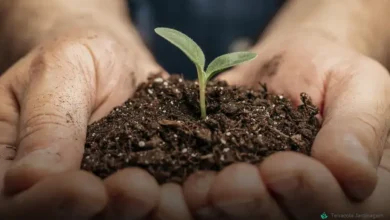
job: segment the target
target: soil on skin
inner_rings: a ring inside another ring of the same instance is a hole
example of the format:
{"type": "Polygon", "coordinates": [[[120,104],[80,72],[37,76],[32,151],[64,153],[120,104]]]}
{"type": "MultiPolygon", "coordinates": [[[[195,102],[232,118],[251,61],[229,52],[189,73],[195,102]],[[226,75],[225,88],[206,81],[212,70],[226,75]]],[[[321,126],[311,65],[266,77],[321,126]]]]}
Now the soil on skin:
{"type": "Polygon", "coordinates": [[[82,169],[92,172],[98,176],[104,178],[122,168],[133,166],[142,167],[154,176],[159,183],[173,182],[182,183],[191,174],[199,170],[213,170],[218,171],[235,162],[246,162],[254,164],[262,162],[264,158],[276,152],[283,151],[295,151],[310,155],[311,146],[320,127],[320,123],[315,116],[319,112],[305,93],[301,95],[302,104],[296,108],[290,101],[282,96],[269,94],[265,86],[259,90],[248,90],[244,88],[229,86],[223,81],[209,82],[207,90],[207,118],[201,121],[198,98],[198,83],[191,81],[187,81],[176,74],[165,80],[156,76],[140,86],[134,96],[121,106],[116,108],[105,118],[89,126],[82,165],[82,169]]]}

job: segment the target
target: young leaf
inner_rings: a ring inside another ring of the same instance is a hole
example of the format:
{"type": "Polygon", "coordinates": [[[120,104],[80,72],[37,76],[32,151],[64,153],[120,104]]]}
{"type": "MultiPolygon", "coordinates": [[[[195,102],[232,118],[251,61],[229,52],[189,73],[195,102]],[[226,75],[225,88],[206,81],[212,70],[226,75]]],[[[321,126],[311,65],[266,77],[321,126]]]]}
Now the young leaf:
{"type": "Polygon", "coordinates": [[[257,53],[247,52],[233,52],[235,53],[231,53],[220,56],[214,59],[208,66],[206,72],[206,77],[208,81],[211,78],[216,74],[225,70],[229,68],[244,62],[249,61],[257,57],[257,53]]]}
{"type": "Polygon", "coordinates": [[[199,46],[190,38],[186,35],[176,30],[168,28],[157,28],[156,27],[155,32],[162,37],[173,44],[186,54],[188,58],[203,70],[205,65],[205,57],[203,52],[199,46]]]}

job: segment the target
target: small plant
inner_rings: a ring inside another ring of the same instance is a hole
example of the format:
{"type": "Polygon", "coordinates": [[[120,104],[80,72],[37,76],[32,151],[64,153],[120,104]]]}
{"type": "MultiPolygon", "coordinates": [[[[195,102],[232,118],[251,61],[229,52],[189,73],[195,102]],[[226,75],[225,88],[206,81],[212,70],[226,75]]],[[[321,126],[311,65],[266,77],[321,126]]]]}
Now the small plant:
{"type": "Polygon", "coordinates": [[[168,28],[156,28],[155,32],[162,37],[177,47],[195,64],[197,71],[199,85],[201,117],[204,118],[206,117],[206,104],[205,95],[207,82],[214,76],[219,73],[229,68],[250,60],[256,58],[257,54],[250,52],[236,52],[223,55],[216,58],[210,63],[205,72],[205,56],[203,52],[199,46],[190,38],[186,35],[176,30],[168,28]]]}

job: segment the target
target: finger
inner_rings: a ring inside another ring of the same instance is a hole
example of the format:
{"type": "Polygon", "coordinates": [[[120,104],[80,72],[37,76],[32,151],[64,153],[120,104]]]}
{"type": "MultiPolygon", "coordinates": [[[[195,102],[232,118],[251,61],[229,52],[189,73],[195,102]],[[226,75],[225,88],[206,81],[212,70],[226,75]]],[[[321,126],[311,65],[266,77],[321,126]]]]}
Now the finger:
{"type": "MultiPolygon", "coordinates": [[[[337,179],[350,197],[359,200],[367,198],[375,188],[377,180],[377,175],[376,170],[382,156],[384,145],[389,132],[390,118],[390,99],[387,97],[390,92],[390,81],[389,76],[386,70],[378,64],[369,62],[363,62],[356,70],[349,70],[355,74],[349,76],[343,75],[340,77],[328,77],[333,80],[329,82],[327,88],[327,94],[325,98],[324,121],[322,127],[317,136],[313,146],[312,155],[326,165],[337,179]]],[[[348,70],[339,69],[331,74],[345,73],[348,70]]]]}
{"type": "Polygon", "coordinates": [[[159,205],[154,215],[154,219],[163,220],[167,219],[174,220],[192,220],[191,214],[185,200],[181,186],[177,184],[172,183],[168,183],[161,186],[161,191],[159,205]]]}
{"type": "Polygon", "coordinates": [[[347,213],[350,208],[350,202],[339,185],[337,181],[326,167],[319,162],[308,157],[300,154],[290,152],[273,154],[260,165],[260,171],[266,185],[271,191],[278,201],[281,206],[286,208],[287,212],[293,216],[293,219],[318,219],[321,214],[325,212],[325,214],[330,215],[330,213],[347,213]]]}
{"type": "Polygon", "coordinates": [[[5,190],[9,193],[15,193],[25,189],[34,184],[39,179],[47,174],[56,173],[79,168],[83,151],[88,120],[94,104],[94,95],[95,91],[94,82],[94,62],[87,48],[75,43],[66,43],[39,53],[30,62],[23,60],[22,70],[29,73],[29,78],[26,82],[25,87],[15,87],[17,100],[20,104],[20,118],[17,156],[5,178],[5,190]]]}
{"type": "Polygon", "coordinates": [[[11,164],[12,160],[11,158],[16,154],[14,150],[9,148],[7,145],[0,145],[0,190],[3,189],[4,181],[2,181],[4,177],[5,173],[11,164]]]}
{"type": "Polygon", "coordinates": [[[1,130],[0,137],[0,145],[5,146],[14,146],[17,134],[18,119],[19,109],[15,99],[14,98],[10,86],[4,78],[0,78],[0,132],[1,130]]]}
{"type": "Polygon", "coordinates": [[[87,219],[92,217],[102,210],[106,204],[107,200],[105,189],[101,181],[92,175],[81,171],[75,171],[73,172],[49,177],[22,193],[12,197],[2,198],[3,201],[0,202],[0,216],[5,219],[87,219]]]}
{"type": "Polygon", "coordinates": [[[104,219],[144,219],[149,215],[151,211],[157,207],[160,194],[160,189],[158,184],[155,179],[146,172],[138,168],[129,168],[117,172],[109,177],[104,181],[108,191],[109,203],[103,214],[104,219]]]}
{"type": "Polygon", "coordinates": [[[210,171],[200,171],[194,174],[193,174],[187,179],[183,185],[183,193],[188,206],[191,212],[193,213],[197,210],[204,208],[208,205],[208,196],[209,190],[216,176],[216,172],[210,171]]]}
{"type": "MultiPolygon", "coordinates": [[[[18,112],[18,107],[16,101],[13,97],[9,86],[3,76],[0,80],[0,142],[0,179],[2,180],[6,171],[16,154],[16,149],[14,144],[17,136],[18,112]]],[[[3,186],[3,181],[0,181],[0,190],[3,186]]]]}
{"type": "Polygon", "coordinates": [[[378,213],[378,218],[382,218],[381,217],[390,215],[388,205],[390,202],[390,190],[389,186],[390,182],[390,171],[379,167],[378,172],[378,183],[372,195],[365,200],[360,203],[355,203],[356,207],[354,208],[362,213],[378,213]]]}
{"type": "Polygon", "coordinates": [[[386,170],[390,173],[390,135],[387,139],[387,141],[384,152],[383,153],[382,159],[381,160],[380,167],[384,168],[386,170]]]}
{"type": "Polygon", "coordinates": [[[0,193],[4,186],[4,181],[3,181],[5,174],[7,170],[11,164],[12,160],[14,157],[16,153],[15,149],[12,147],[8,145],[1,145],[0,143],[0,193]]]}
{"type": "Polygon", "coordinates": [[[267,191],[257,167],[247,164],[242,163],[229,166],[220,172],[215,179],[210,189],[209,193],[210,207],[202,209],[196,213],[204,219],[215,219],[216,215],[220,219],[276,219],[281,220],[286,218],[284,214],[275,201],[267,191]]]}

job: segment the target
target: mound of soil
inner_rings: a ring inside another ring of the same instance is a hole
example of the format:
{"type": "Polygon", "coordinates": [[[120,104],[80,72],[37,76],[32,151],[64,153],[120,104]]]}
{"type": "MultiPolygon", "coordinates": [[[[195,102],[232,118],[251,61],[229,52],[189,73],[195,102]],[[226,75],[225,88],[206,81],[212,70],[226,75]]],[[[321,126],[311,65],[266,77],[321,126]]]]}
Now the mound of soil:
{"type": "Polygon", "coordinates": [[[88,129],[84,155],[82,163],[82,169],[92,172],[98,176],[104,178],[122,168],[134,166],[143,168],[153,175],[159,183],[173,182],[182,183],[191,174],[199,170],[213,170],[218,171],[235,162],[261,163],[265,157],[280,151],[296,151],[310,156],[311,146],[321,125],[316,117],[318,110],[311,102],[310,98],[305,94],[301,94],[302,104],[295,109],[290,100],[279,95],[269,94],[265,86],[258,90],[250,90],[240,87],[230,86],[221,81],[209,82],[207,89],[207,119],[200,119],[198,82],[184,80],[181,76],[174,75],[166,80],[156,76],[140,86],[133,97],[120,106],[115,108],[108,116],[90,125],[88,129]]]}

